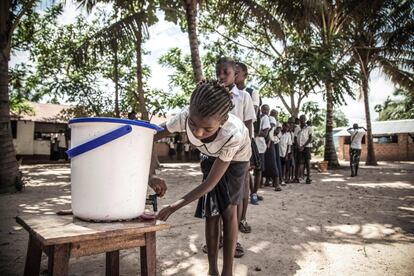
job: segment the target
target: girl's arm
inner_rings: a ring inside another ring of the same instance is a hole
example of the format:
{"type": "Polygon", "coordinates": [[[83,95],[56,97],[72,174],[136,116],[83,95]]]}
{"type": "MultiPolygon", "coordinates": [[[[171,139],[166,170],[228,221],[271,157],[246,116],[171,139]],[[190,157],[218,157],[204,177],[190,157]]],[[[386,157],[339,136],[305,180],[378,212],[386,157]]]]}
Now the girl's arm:
{"type": "Polygon", "coordinates": [[[204,195],[212,190],[223,176],[230,164],[230,162],[226,162],[221,160],[217,158],[214,163],[209,174],[208,174],[207,178],[203,183],[192,190],[179,200],[168,206],[162,209],[157,215],[157,219],[166,221],[170,215],[182,207],[188,204],[204,195]]]}
{"type": "Polygon", "coordinates": [[[160,126],[164,128],[162,131],[157,132],[154,136],[154,142],[155,142],[170,135],[172,133],[170,132],[169,132],[167,128],[165,123],[161,124],[160,126]]]}

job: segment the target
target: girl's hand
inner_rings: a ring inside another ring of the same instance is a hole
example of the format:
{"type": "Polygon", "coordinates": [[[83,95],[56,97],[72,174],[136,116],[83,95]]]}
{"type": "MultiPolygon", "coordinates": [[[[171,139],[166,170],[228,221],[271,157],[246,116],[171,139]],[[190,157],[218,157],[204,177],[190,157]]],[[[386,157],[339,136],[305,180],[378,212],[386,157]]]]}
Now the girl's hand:
{"type": "Polygon", "coordinates": [[[172,206],[168,206],[164,208],[160,211],[159,212],[156,218],[159,220],[166,221],[170,215],[174,212],[172,208],[170,207],[172,206]]]}

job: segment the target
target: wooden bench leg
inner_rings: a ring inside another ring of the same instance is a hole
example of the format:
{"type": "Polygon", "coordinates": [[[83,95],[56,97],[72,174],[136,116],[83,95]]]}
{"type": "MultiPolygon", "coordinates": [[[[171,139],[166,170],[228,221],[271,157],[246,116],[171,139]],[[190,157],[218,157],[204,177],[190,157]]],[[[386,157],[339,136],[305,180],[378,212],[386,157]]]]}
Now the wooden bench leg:
{"type": "Polygon", "coordinates": [[[117,251],[107,252],[106,253],[106,276],[119,276],[119,250],[115,250],[117,251]]]}
{"type": "Polygon", "coordinates": [[[61,245],[57,245],[51,246],[49,247],[48,270],[48,275],[53,276],[66,276],[68,275],[68,271],[70,255],[70,248],[69,244],[63,244],[61,245]]]}
{"type": "Polygon", "coordinates": [[[40,271],[41,259],[42,251],[39,242],[31,235],[29,235],[29,239],[27,253],[24,271],[24,275],[27,276],[39,275],[40,271]]]}
{"type": "Polygon", "coordinates": [[[156,237],[155,232],[147,232],[149,233],[145,233],[145,246],[140,247],[140,251],[141,271],[141,275],[148,276],[155,276],[156,274],[156,237]]]}

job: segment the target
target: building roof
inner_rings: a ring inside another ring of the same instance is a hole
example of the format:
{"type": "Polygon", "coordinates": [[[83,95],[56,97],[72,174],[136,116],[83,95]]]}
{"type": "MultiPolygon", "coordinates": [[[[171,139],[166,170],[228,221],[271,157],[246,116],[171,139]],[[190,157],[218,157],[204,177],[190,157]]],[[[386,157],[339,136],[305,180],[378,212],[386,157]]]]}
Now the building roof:
{"type": "MultiPolygon", "coordinates": [[[[382,121],[372,122],[372,129],[373,135],[391,134],[406,133],[414,133],[414,119],[408,119],[404,120],[398,120],[382,121]]],[[[343,128],[342,130],[335,134],[333,135],[336,136],[349,136],[349,133],[347,132],[347,128],[343,128]]]]}
{"type": "MultiPolygon", "coordinates": [[[[66,109],[71,108],[73,106],[66,105],[37,103],[33,102],[28,102],[32,108],[34,112],[27,114],[15,114],[11,113],[12,120],[30,121],[39,122],[62,123],[67,123],[67,121],[62,113],[66,109]]],[[[150,122],[154,124],[159,125],[167,121],[171,116],[170,114],[164,117],[153,115],[150,122]]]]}
{"type": "Polygon", "coordinates": [[[32,108],[34,112],[27,114],[11,114],[11,118],[17,120],[21,120],[39,122],[65,123],[67,123],[67,121],[61,118],[63,117],[61,112],[66,109],[70,108],[72,106],[66,105],[52,104],[48,104],[29,102],[29,103],[32,108]]]}

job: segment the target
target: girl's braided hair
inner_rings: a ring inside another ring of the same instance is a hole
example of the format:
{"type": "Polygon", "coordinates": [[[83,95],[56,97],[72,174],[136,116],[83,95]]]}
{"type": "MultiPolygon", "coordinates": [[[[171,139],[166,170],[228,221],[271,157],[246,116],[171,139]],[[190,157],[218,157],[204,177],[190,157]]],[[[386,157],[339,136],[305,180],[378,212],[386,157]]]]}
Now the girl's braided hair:
{"type": "Polygon", "coordinates": [[[232,100],[232,96],[229,90],[218,82],[217,80],[210,80],[208,81],[204,81],[199,83],[193,92],[190,99],[190,110],[196,113],[200,116],[205,117],[210,117],[216,115],[220,118],[227,118],[229,111],[233,109],[234,106],[232,100]]]}

